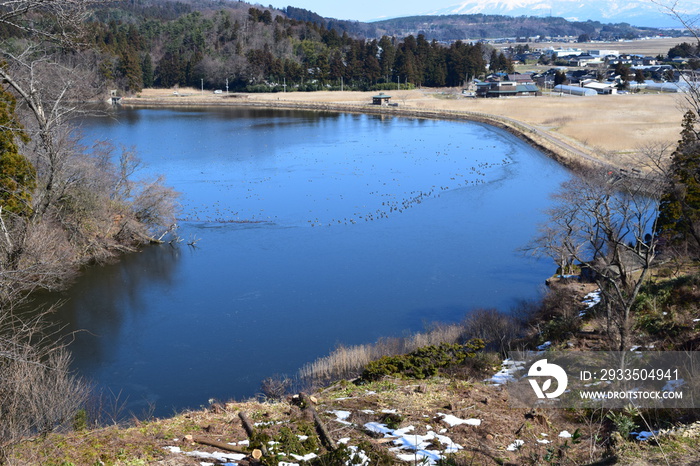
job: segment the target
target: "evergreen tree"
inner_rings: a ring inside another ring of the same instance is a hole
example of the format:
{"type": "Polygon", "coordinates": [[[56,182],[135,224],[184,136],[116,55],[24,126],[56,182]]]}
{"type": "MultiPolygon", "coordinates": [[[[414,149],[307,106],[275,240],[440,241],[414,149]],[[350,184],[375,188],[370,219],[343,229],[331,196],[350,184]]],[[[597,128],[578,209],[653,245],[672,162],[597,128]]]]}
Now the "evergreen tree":
{"type": "Polygon", "coordinates": [[[140,61],[138,59],[136,53],[133,49],[127,49],[121,55],[118,67],[118,71],[126,80],[125,86],[127,91],[133,92],[137,92],[141,90],[143,86],[143,73],[140,61]]]}
{"type": "Polygon", "coordinates": [[[555,74],[554,79],[554,83],[555,87],[556,85],[565,84],[567,80],[566,74],[564,72],[560,71],[556,71],[555,74]]]}
{"type": "Polygon", "coordinates": [[[692,243],[700,249],[700,135],[696,129],[697,117],[693,111],[688,110],[684,117],[681,134],[681,138],[676,149],[671,156],[670,179],[659,205],[659,217],[657,223],[657,232],[666,237],[667,241],[678,243],[692,243]]]}
{"type": "Polygon", "coordinates": [[[392,81],[393,69],[395,61],[396,49],[391,39],[383,35],[378,44],[380,51],[380,67],[382,76],[388,81],[392,81]]]}
{"type": "Polygon", "coordinates": [[[32,194],[36,186],[36,171],[34,167],[19,151],[17,139],[27,142],[28,138],[15,119],[14,115],[16,102],[13,96],[4,89],[0,87],[0,203],[4,213],[9,212],[24,216],[31,214],[31,206],[32,194]]]}
{"type": "Polygon", "coordinates": [[[154,72],[153,65],[150,53],[144,53],[141,66],[142,72],[142,78],[143,86],[147,88],[153,87],[154,81],[154,72]]]}

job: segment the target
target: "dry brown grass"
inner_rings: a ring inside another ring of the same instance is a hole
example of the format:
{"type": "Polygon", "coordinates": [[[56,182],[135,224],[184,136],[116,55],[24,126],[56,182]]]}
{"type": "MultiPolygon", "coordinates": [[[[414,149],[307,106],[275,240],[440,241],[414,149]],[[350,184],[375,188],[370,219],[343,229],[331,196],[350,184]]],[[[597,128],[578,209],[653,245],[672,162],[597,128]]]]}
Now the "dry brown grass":
{"type": "MultiPolygon", "coordinates": [[[[550,96],[497,99],[472,99],[462,98],[456,89],[426,89],[420,90],[386,92],[401,109],[477,112],[494,116],[511,118],[534,127],[568,143],[609,160],[623,154],[639,157],[641,147],[655,143],[675,143],[679,137],[684,101],[682,96],[675,94],[638,94],[582,97],[568,96],[550,96]]],[[[309,102],[334,105],[365,105],[369,103],[374,92],[335,92],[325,91],[309,93],[304,92],[244,94],[234,98],[200,92],[195,89],[179,89],[180,96],[173,95],[173,91],[148,89],[142,92],[142,97],[160,103],[218,104],[242,102],[268,102],[272,105],[309,102]]]]}
{"type": "Polygon", "coordinates": [[[340,346],[330,354],[305,365],[300,370],[298,376],[304,383],[316,387],[326,385],[331,382],[343,378],[352,378],[358,376],[364,367],[370,362],[382,357],[408,353],[422,347],[444,343],[454,343],[459,341],[464,332],[464,326],[457,324],[451,325],[440,325],[429,331],[415,334],[402,338],[384,338],[373,344],[350,346],[340,346]]]}
{"type": "MultiPolygon", "coordinates": [[[[529,43],[530,48],[547,48],[551,47],[556,48],[579,48],[586,51],[595,50],[616,50],[622,53],[630,53],[654,56],[661,54],[665,55],[669,49],[683,42],[691,42],[694,40],[688,36],[684,38],[657,38],[644,40],[603,42],[577,43],[551,42],[553,43],[529,43]]],[[[526,43],[520,43],[517,45],[526,45],[526,43]]]]}

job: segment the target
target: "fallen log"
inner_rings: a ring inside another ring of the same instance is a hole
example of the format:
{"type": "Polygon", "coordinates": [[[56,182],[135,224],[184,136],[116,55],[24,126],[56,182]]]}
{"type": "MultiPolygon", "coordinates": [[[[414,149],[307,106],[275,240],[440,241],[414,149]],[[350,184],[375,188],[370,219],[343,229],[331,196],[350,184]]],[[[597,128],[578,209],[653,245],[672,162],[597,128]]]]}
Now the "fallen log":
{"type": "Polygon", "coordinates": [[[309,396],[304,393],[300,393],[299,396],[302,402],[303,409],[308,411],[312,414],[317,432],[323,444],[329,451],[333,451],[337,449],[337,446],[327,430],[324,424],[318,415],[309,396]]]}
{"type": "MultiPolygon", "coordinates": [[[[249,440],[254,441],[254,429],[252,424],[244,411],[240,411],[238,415],[242,423],[243,427],[246,432],[248,436],[249,440]]],[[[267,456],[268,452],[265,445],[261,445],[260,452],[261,450],[262,455],[267,456]]],[[[255,458],[258,459],[260,458],[255,458]]]]}
{"type": "Polygon", "coordinates": [[[193,442],[205,445],[210,446],[224,450],[247,455],[251,455],[251,452],[242,448],[237,447],[224,442],[219,441],[199,436],[193,436],[192,439],[193,442]]]}

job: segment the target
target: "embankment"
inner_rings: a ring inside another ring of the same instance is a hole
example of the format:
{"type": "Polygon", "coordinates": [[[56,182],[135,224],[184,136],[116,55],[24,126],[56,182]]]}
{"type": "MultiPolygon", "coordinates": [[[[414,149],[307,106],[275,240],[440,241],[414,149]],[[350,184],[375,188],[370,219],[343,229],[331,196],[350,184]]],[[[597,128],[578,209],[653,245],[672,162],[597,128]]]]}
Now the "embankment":
{"type": "Polygon", "coordinates": [[[182,106],[190,107],[229,106],[267,108],[329,112],[341,112],[434,119],[467,120],[492,125],[506,130],[554,159],[565,166],[572,169],[597,167],[616,168],[614,165],[597,157],[594,152],[575,147],[567,142],[529,124],[508,117],[473,111],[430,108],[420,108],[412,105],[382,106],[359,103],[324,102],[280,100],[263,100],[244,98],[187,98],[136,98],[122,98],[122,105],[139,107],[182,106]]]}

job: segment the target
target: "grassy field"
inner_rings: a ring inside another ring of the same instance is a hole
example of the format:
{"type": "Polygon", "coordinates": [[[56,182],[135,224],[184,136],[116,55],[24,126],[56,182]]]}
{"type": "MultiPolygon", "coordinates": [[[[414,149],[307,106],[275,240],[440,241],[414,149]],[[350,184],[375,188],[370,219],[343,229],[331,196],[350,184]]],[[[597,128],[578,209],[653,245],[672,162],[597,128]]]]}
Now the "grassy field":
{"type": "Polygon", "coordinates": [[[693,38],[687,37],[679,38],[655,38],[643,40],[625,41],[603,42],[573,43],[554,42],[548,43],[520,43],[516,45],[528,45],[532,48],[540,48],[544,49],[552,47],[555,48],[580,48],[586,51],[593,50],[616,50],[623,53],[637,54],[655,56],[661,54],[665,55],[671,48],[683,42],[693,43],[693,38]]]}

